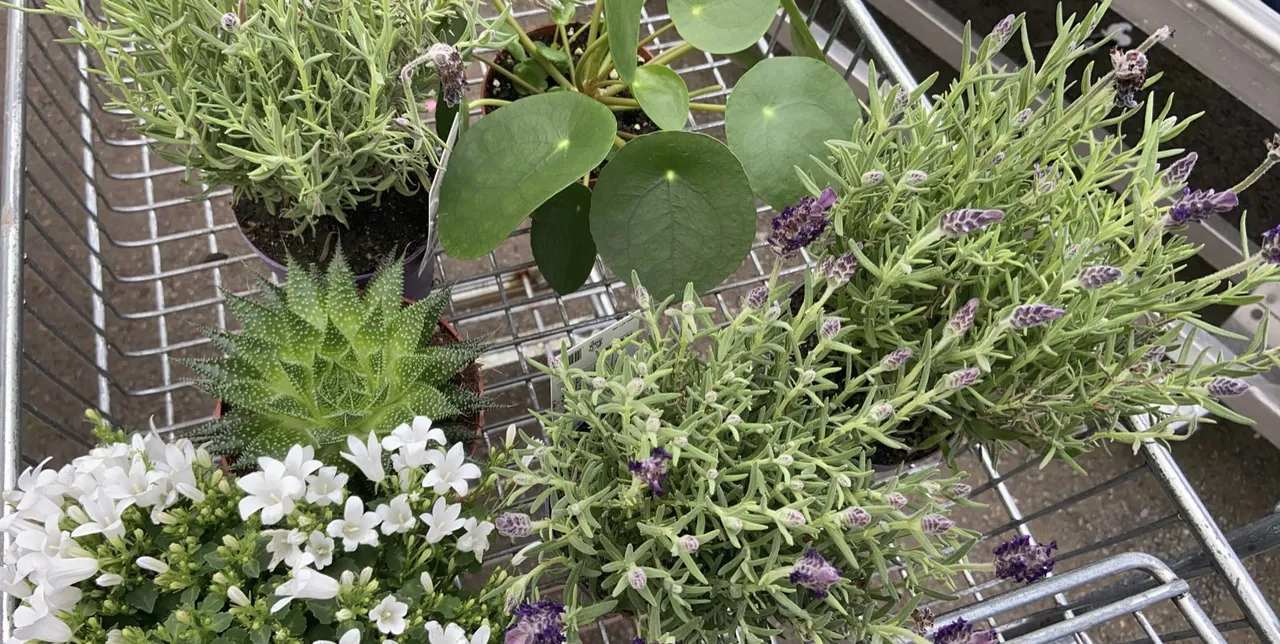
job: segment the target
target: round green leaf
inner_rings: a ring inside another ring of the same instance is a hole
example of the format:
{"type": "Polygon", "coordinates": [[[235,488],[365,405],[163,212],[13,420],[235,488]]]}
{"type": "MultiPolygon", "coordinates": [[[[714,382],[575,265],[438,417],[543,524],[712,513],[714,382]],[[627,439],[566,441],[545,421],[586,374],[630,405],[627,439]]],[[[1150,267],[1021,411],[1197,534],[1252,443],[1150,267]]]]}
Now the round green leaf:
{"type": "Polygon", "coordinates": [[[610,151],[617,127],[613,113],[602,104],[577,92],[556,92],[522,98],[487,115],[470,128],[453,149],[441,189],[438,220],[441,241],[448,255],[461,259],[477,258],[495,249],[536,207],[597,166],[610,151]]]}
{"type": "Polygon", "coordinates": [[[609,46],[614,66],[620,80],[628,84],[633,83],[637,67],[638,32],[644,0],[603,0],[605,4],[605,16],[608,29],[609,46]]]}
{"type": "Polygon", "coordinates": [[[778,10],[778,0],[668,0],[668,11],[680,34],[685,40],[698,49],[707,53],[728,54],[740,51],[756,43],[768,31],[778,10]]]}
{"type": "Polygon", "coordinates": [[[699,292],[713,288],[737,269],[748,252],[754,237],[756,212],[747,177],[737,159],[721,142],[702,134],[668,130],[638,137],[619,150],[600,174],[591,202],[591,232],[601,257],[616,275],[627,275],[634,270],[648,290],[657,298],[681,293],[690,281],[699,292]]]}
{"type": "Polygon", "coordinates": [[[545,279],[558,293],[565,295],[576,291],[588,278],[596,257],[596,247],[591,235],[589,216],[592,196],[591,189],[575,181],[537,208],[532,219],[530,238],[531,249],[537,265],[545,279]]]}
{"type": "Polygon", "coordinates": [[[726,140],[733,152],[742,160],[753,189],[760,198],[775,208],[783,208],[808,193],[793,170],[797,166],[811,174],[818,169],[810,155],[823,159],[827,153],[825,141],[849,137],[860,114],[856,96],[841,75],[824,62],[802,57],[781,57],[767,59],[753,67],[736,85],[727,102],[726,115],[726,140]]]}
{"type": "Polygon", "coordinates": [[[682,130],[688,117],[689,109],[689,101],[688,88],[679,74],[667,67],[658,65],[646,65],[637,69],[631,88],[633,94],[645,113],[663,130],[682,130]]]}

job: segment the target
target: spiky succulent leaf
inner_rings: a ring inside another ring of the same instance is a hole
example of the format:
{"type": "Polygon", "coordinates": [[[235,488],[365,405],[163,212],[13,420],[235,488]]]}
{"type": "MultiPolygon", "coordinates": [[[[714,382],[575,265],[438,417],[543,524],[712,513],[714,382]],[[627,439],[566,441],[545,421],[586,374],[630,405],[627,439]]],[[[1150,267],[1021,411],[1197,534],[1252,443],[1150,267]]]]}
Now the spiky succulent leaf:
{"type": "Polygon", "coordinates": [[[216,359],[189,362],[202,389],[226,403],[227,415],[195,432],[194,437],[206,441],[215,453],[235,455],[243,462],[262,456],[281,457],[294,443],[315,446],[319,458],[343,466],[338,454],[349,435],[387,434],[398,425],[421,416],[465,426],[465,417],[492,405],[488,399],[464,388],[461,372],[485,351],[482,343],[432,340],[440,328],[436,320],[447,304],[447,291],[407,306],[402,297],[403,260],[384,263],[364,294],[358,291],[346,260],[339,252],[330,263],[322,283],[314,269],[289,261],[289,278],[283,288],[263,282],[261,298],[228,297],[229,306],[244,328],[240,334],[209,331],[210,340],[226,354],[216,359]]]}

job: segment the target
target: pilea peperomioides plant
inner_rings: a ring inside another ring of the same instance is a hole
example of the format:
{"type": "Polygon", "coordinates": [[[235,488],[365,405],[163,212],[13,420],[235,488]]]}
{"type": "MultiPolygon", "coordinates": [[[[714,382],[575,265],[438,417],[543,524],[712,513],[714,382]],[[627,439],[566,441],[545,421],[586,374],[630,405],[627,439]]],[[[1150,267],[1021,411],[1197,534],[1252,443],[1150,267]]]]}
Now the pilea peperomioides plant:
{"type": "Polygon", "coordinates": [[[535,559],[532,570],[506,584],[508,608],[519,606],[507,642],[557,641],[562,627],[571,641],[600,614],[618,609],[633,616],[645,642],[707,642],[736,633],[751,643],[782,633],[808,641],[888,642],[910,637],[910,616],[925,590],[948,586],[954,572],[971,567],[963,561],[973,536],[948,519],[943,501],[965,502],[969,487],[931,470],[878,483],[856,442],[861,427],[872,431],[884,417],[882,404],[838,411],[824,399],[835,389],[821,360],[854,352],[847,342],[857,331],[823,314],[821,301],[808,305],[800,326],[791,326],[763,286],[751,295],[745,309],[721,330],[689,285],[683,303],[651,306],[642,290],[639,331],[606,347],[588,365],[557,364],[547,370],[563,389],[563,410],[541,415],[546,443],[532,440],[514,451],[518,465],[494,470],[514,483],[508,503],[537,491],[533,502],[495,518],[496,530],[512,538],[539,538],[518,557],[535,559]],[[534,597],[539,581],[566,571],[564,606],[534,597]]]}
{"type": "Polygon", "coordinates": [[[478,393],[478,370],[471,366],[484,349],[477,341],[458,341],[437,322],[449,298],[448,290],[439,290],[426,299],[408,304],[402,297],[403,259],[385,262],[363,294],[357,290],[344,256],[336,255],[322,280],[315,270],[290,262],[288,279],[283,288],[261,280],[262,297],[255,300],[230,295],[227,302],[244,329],[239,333],[215,331],[208,334],[226,356],[189,362],[199,376],[196,385],[223,402],[225,415],[196,431],[195,439],[210,441],[211,452],[233,455],[245,463],[262,456],[281,458],[292,444],[315,447],[317,457],[331,465],[343,464],[336,454],[346,445],[348,434],[364,438],[371,432],[380,437],[418,416],[434,418],[452,440],[472,440],[477,432],[474,415],[491,404],[478,393]]]}

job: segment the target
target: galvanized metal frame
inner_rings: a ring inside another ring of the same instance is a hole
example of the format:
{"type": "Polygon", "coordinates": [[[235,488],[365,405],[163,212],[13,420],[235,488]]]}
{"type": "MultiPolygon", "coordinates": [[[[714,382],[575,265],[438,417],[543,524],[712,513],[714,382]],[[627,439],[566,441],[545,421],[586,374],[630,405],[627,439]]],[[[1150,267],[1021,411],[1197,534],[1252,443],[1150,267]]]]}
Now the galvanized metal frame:
{"type": "MultiPolygon", "coordinates": [[[[83,440],[68,420],[78,415],[24,401],[19,383],[25,367],[29,376],[45,379],[78,402],[137,426],[136,412],[116,411],[140,399],[160,400],[161,415],[155,422],[164,431],[175,431],[205,421],[207,414],[193,413],[177,399],[187,393],[170,368],[170,358],[201,351],[204,341],[178,339],[183,314],[207,310],[214,325],[227,326],[221,287],[243,290],[244,262],[251,255],[220,256],[220,236],[233,228],[214,201],[226,197],[225,189],[195,202],[198,211],[176,231],[165,227],[190,199],[160,195],[179,170],[155,160],[143,139],[111,130],[121,115],[104,108],[101,96],[83,75],[88,53],[72,49],[71,72],[54,63],[69,52],[28,36],[28,16],[9,11],[4,107],[8,126],[0,143],[0,427],[3,434],[3,480],[11,488],[24,460],[19,440],[23,416],[48,426],[54,437],[83,440]],[[90,376],[88,384],[73,385],[76,375],[44,363],[46,356],[23,354],[24,332],[48,334],[70,352],[75,365],[90,376]],[[23,254],[23,233],[46,245],[69,233],[86,252],[85,258],[55,246],[52,266],[23,254]],[[57,155],[72,163],[50,184],[24,176],[24,151],[53,169],[57,155]],[[174,266],[161,250],[170,244],[196,243],[210,254],[197,264],[174,266]],[[52,218],[24,218],[24,195],[48,205],[69,194],[80,212],[53,208],[52,218]],[[110,261],[112,250],[137,249],[146,253],[149,267],[139,274],[126,274],[110,261]],[[118,380],[124,364],[138,360],[159,360],[153,379],[139,384],[118,380]],[[147,306],[133,309],[111,296],[121,284],[149,287],[147,306]],[[75,101],[25,113],[32,92],[69,93],[75,101]],[[24,141],[26,124],[66,134],[49,149],[24,141]],[[102,158],[111,150],[131,150],[138,156],[136,167],[106,167],[102,158]],[[130,200],[101,187],[114,181],[140,187],[141,200],[130,200]],[[143,222],[144,237],[124,238],[118,222],[123,216],[143,222]],[[166,287],[165,280],[203,279],[199,294],[166,287]],[[23,297],[32,293],[63,308],[52,314],[23,297]],[[28,41],[45,64],[27,69],[28,41]],[[58,270],[68,271],[76,284],[57,283],[58,270]],[[91,338],[85,346],[72,328],[79,325],[91,338]],[[68,293],[76,287],[86,294],[81,302],[68,293]],[[107,329],[122,324],[127,333],[112,335],[107,329]]],[[[520,405],[504,419],[495,414],[492,433],[511,422],[532,427],[533,417],[518,410],[545,406],[545,380],[530,367],[529,359],[541,359],[561,341],[586,337],[621,316],[631,306],[625,286],[598,261],[586,288],[570,296],[558,298],[540,281],[530,258],[496,252],[475,263],[437,257],[437,276],[453,284],[452,321],[468,335],[489,334],[495,342],[484,360],[490,392],[520,405]]],[[[1014,532],[1030,535],[1030,522],[1085,502],[1153,471],[1204,545],[1220,575],[1245,591],[1237,599],[1264,641],[1275,642],[1273,616],[1256,590],[1239,560],[1168,456],[1158,445],[1144,446],[1148,465],[1026,514],[1013,495],[1017,478],[1034,469],[1033,461],[1002,469],[984,452],[978,456],[985,482],[974,496],[1000,504],[1010,521],[984,535],[984,542],[1014,532]]],[[[869,53],[890,81],[914,87],[911,75],[861,0],[839,0],[841,12],[832,25],[812,25],[820,0],[807,16],[813,31],[821,36],[832,63],[864,97],[869,53]]],[[[740,294],[769,277],[774,259],[759,242],[739,273],[710,293],[725,318],[735,311],[740,294]]],[[[1069,573],[1030,588],[1054,596],[1054,619],[1080,620],[1069,573]]],[[[728,95],[726,60],[706,55],[676,70],[691,77],[704,72],[727,89],[706,96],[709,101],[728,95]]],[[[1173,515],[1066,555],[1067,560],[1180,523],[1173,515]]],[[[991,612],[982,600],[1000,583],[967,575],[962,598],[974,610],[991,612]]],[[[762,55],[789,43],[784,15],[758,46],[762,55]]],[[[1158,599],[1123,597],[1152,641],[1161,641],[1142,611],[1158,599]]],[[[723,119],[690,117],[689,129],[715,132],[723,119]]],[[[645,11],[643,25],[651,32],[669,17],[645,11]]],[[[11,619],[8,602],[0,619],[0,635],[7,634],[11,619]]],[[[527,228],[514,232],[509,245],[526,245],[527,228]]],[[[783,268],[784,277],[805,267],[806,257],[783,268]]],[[[1084,612],[1090,624],[1101,623],[1112,614],[1084,612]]],[[[652,47],[662,52],[680,42],[659,38],[652,47]]],[[[1072,632],[1077,642],[1092,642],[1084,628],[1072,632]]],[[[1164,588],[1180,588],[1175,580],[1164,580],[1164,588]]],[[[47,16],[33,19],[53,29],[47,16]]],[[[996,611],[983,619],[996,626],[996,611]]]]}

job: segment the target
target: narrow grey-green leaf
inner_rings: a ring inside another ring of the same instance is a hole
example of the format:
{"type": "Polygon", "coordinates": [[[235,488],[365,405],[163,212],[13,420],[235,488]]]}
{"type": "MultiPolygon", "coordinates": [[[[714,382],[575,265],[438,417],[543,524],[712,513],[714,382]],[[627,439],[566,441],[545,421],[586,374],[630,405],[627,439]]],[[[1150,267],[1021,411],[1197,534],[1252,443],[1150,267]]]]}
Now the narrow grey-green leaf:
{"type": "Polygon", "coordinates": [[[605,0],[605,16],[608,29],[609,45],[614,66],[620,80],[629,85],[633,83],[637,68],[638,31],[644,0],[605,0]]]}
{"type": "Polygon", "coordinates": [[[634,81],[631,86],[632,92],[646,114],[663,130],[682,130],[688,117],[689,107],[689,98],[688,89],[682,77],[670,68],[658,65],[645,65],[636,70],[634,81]]]}
{"type": "Polygon", "coordinates": [[[448,254],[459,259],[473,259],[495,249],[533,210],[575,180],[587,174],[606,157],[616,134],[616,120],[609,108],[577,92],[556,92],[522,98],[480,119],[462,138],[453,151],[442,187],[438,216],[441,240],[448,254]]]}
{"type": "Polygon", "coordinates": [[[530,234],[530,244],[535,261],[544,278],[562,296],[576,291],[588,279],[596,254],[596,247],[591,235],[589,218],[592,194],[590,189],[575,181],[540,206],[533,215],[530,234]]]}
{"type": "Polygon", "coordinates": [[[591,232],[601,256],[616,274],[625,275],[634,270],[656,299],[683,292],[686,283],[692,282],[699,292],[711,288],[734,272],[748,252],[755,233],[755,207],[749,183],[740,163],[723,143],[703,134],[668,131],[639,136],[621,149],[601,172],[591,203],[591,232]]]}
{"type": "Polygon", "coordinates": [[[778,0],[669,0],[668,10],[681,36],[692,45],[701,51],[718,54],[735,53],[752,45],[765,35],[773,21],[778,9],[778,0]]]}
{"type": "Polygon", "coordinates": [[[776,208],[783,208],[808,193],[795,173],[795,166],[817,175],[817,165],[810,157],[826,158],[826,140],[848,138],[860,114],[856,96],[840,74],[823,62],[799,57],[766,59],[742,77],[728,99],[726,114],[726,141],[743,164],[755,192],[760,198],[776,208]]]}

